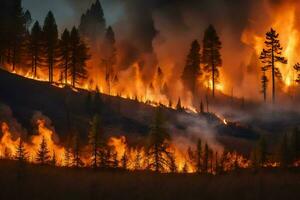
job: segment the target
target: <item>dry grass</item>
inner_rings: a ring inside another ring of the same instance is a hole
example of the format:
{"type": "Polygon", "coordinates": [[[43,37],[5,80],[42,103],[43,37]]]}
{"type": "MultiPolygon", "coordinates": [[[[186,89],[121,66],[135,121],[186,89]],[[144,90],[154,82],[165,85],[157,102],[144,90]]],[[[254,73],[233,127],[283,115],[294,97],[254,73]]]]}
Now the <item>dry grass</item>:
{"type": "Polygon", "coordinates": [[[134,173],[115,171],[96,171],[84,169],[64,169],[36,166],[26,166],[21,173],[21,179],[18,175],[18,168],[15,162],[8,161],[0,161],[0,199],[28,199],[32,200],[61,199],[128,199],[173,199],[223,199],[221,200],[247,199],[251,200],[256,199],[300,199],[300,172],[282,172],[276,171],[259,173],[255,174],[250,172],[233,173],[229,175],[216,176],[173,174],[158,174],[147,172],[134,172],[134,173]]]}

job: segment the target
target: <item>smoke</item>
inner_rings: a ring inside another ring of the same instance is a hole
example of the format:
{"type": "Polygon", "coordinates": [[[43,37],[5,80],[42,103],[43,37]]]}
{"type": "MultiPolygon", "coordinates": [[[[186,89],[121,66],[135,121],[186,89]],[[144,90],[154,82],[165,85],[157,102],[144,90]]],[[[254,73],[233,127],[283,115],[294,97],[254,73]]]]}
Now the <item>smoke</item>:
{"type": "Polygon", "coordinates": [[[182,125],[181,126],[187,127],[184,129],[179,128],[181,127],[176,127],[176,125],[172,124],[169,125],[173,140],[174,144],[179,148],[185,151],[186,151],[188,147],[194,147],[196,144],[198,139],[201,139],[203,146],[206,142],[214,151],[222,152],[223,150],[223,146],[217,139],[217,132],[215,128],[216,124],[212,123],[208,123],[207,119],[206,118],[202,118],[198,116],[193,115],[179,114],[177,117],[177,123],[182,125]]]}
{"type": "Polygon", "coordinates": [[[9,106],[5,105],[0,103],[0,123],[1,125],[4,121],[10,127],[10,131],[12,135],[13,138],[15,139],[21,136],[26,136],[27,134],[26,130],[25,130],[17,120],[17,119],[14,118],[13,115],[12,111],[9,106]]]}

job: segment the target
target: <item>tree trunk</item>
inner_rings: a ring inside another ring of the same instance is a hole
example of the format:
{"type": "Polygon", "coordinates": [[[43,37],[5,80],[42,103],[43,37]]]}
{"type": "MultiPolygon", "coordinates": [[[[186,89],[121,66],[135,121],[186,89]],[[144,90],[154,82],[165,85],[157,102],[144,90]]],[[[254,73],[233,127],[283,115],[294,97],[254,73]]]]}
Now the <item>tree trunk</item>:
{"type": "Polygon", "coordinates": [[[67,85],[68,75],[67,71],[68,67],[68,60],[66,60],[65,65],[65,71],[64,69],[65,76],[64,74],[65,78],[65,85],[67,85]]]}
{"type": "Polygon", "coordinates": [[[274,55],[274,47],[272,43],[272,103],[275,104],[275,70],[274,55]]]}

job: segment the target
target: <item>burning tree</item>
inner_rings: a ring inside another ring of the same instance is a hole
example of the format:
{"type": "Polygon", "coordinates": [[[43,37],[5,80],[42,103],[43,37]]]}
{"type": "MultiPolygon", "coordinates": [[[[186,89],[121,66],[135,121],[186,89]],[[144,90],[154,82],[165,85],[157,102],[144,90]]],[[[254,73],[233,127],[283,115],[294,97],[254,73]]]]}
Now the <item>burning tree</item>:
{"type": "Polygon", "coordinates": [[[222,45],[215,29],[211,24],[206,30],[204,34],[203,44],[202,57],[202,62],[204,65],[204,70],[208,73],[211,78],[211,83],[212,95],[214,98],[215,94],[215,86],[216,84],[219,80],[219,70],[218,68],[222,66],[222,61],[220,51],[222,47],[221,45],[222,45]]]}
{"type": "Polygon", "coordinates": [[[166,170],[170,170],[170,168],[174,168],[169,164],[173,163],[171,158],[171,152],[169,151],[170,147],[170,142],[171,138],[165,126],[165,120],[163,116],[162,109],[161,107],[158,107],[156,111],[153,125],[152,125],[149,137],[148,160],[148,168],[153,170],[157,172],[162,172],[166,170]]]}
{"type": "Polygon", "coordinates": [[[265,42],[266,48],[263,49],[260,56],[260,60],[261,60],[264,65],[265,63],[264,70],[266,71],[271,69],[272,73],[272,102],[275,103],[275,89],[276,91],[275,82],[275,78],[281,80],[282,78],[281,72],[280,72],[279,68],[275,66],[275,63],[278,63],[287,64],[287,60],[282,56],[282,47],[281,47],[279,39],[278,40],[279,35],[272,27],[270,31],[266,33],[266,40],[265,42]]]}
{"type": "Polygon", "coordinates": [[[48,68],[49,82],[53,84],[54,69],[58,61],[58,33],[57,26],[53,13],[50,11],[49,11],[45,19],[43,29],[44,42],[45,42],[46,61],[48,68]]]}
{"type": "Polygon", "coordinates": [[[200,46],[197,40],[196,40],[192,42],[190,51],[187,57],[186,64],[182,76],[182,80],[185,88],[189,91],[194,95],[195,95],[196,91],[197,81],[200,75],[201,75],[200,62],[200,46]]]}

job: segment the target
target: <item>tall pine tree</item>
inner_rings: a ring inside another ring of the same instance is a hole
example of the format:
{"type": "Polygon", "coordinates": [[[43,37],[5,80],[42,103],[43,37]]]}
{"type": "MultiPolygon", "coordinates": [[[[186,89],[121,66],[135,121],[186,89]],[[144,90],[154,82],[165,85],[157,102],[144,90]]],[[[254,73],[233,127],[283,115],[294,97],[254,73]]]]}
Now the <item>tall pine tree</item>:
{"type": "Polygon", "coordinates": [[[104,38],[104,42],[103,46],[104,50],[103,51],[103,55],[104,55],[102,59],[104,66],[105,64],[106,72],[106,81],[108,89],[108,93],[110,94],[111,86],[112,81],[113,81],[116,74],[114,67],[117,61],[116,53],[116,49],[115,44],[116,43],[115,39],[115,35],[113,30],[111,26],[109,26],[107,30],[104,38]]]}
{"type": "Polygon", "coordinates": [[[216,84],[219,80],[219,69],[222,65],[221,53],[220,52],[222,45],[215,29],[212,25],[209,25],[204,34],[203,44],[202,57],[202,62],[204,65],[204,69],[206,73],[210,76],[211,80],[211,82],[212,96],[215,97],[215,86],[216,84]]]}
{"type": "Polygon", "coordinates": [[[54,68],[55,68],[59,60],[58,59],[59,54],[58,49],[58,33],[57,26],[53,13],[49,11],[45,19],[43,29],[43,37],[44,39],[46,63],[48,68],[49,82],[53,83],[54,72],[54,68]]]}
{"type": "Polygon", "coordinates": [[[31,33],[29,39],[28,51],[31,58],[32,75],[35,79],[37,76],[37,69],[42,66],[43,62],[43,34],[42,29],[38,21],[36,21],[33,26],[31,30],[31,33]]]}
{"type": "Polygon", "coordinates": [[[61,80],[66,86],[68,83],[68,79],[70,67],[71,53],[70,34],[70,33],[66,28],[63,33],[59,42],[60,54],[60,66],[62,73],[62,80],[61,80]]]}
{"type": "Polygon", "coordinates": [[[96,2],[92,4],[91,8],[86,11],[86,13],[81,16],[81,18],[79,28],[80,33],[89,40],[91,44],[95,44],[96,41],[104,35],[106,27],[106,22],[104,17],[104,13],[100,2],[99,0],[96,0],[96,2]]]}
{"type": "Polygon", "coordinates": [[[80,81],[86,79],[87,77],[86,63],[89,58],[88,50],[87,46],[83,43],[80,37],[78,30],[74,27],[73,28],[70,37],[70,46],[71,50],[70,63],[70,69],[71,83],[74,88],[78,84],[80,84],[80,81]]]}
{"type": "Polygon", "coordinates": [[[264,65],[265,70],[270,70],[271,68],[272,75],[271,73],[272,81],[272,99],[273,105],[275,102],[276,95],[275,93],[276,87],[275,78],[281,80],[282,78],[281,72],[280,72],[279,68],[274,65],[277,63],[287,64],[287,60],[282,55],[282,47],[281,47],[279,39],[278,40],[279,35],[272,27],[270,31],[266,33],[266,36],[265,47],[261,53],[260,58],[260,59],[265,66],[264,65]]]}
{"type": "Polygon", "coordinates": [[[162,172],[170,168],[170,162],[165,158],[170,158],[170,153],[168,150],[169,145],[171,138],[166,127],[165,126],[165,120],[162,112],[162,108],[158,107],[155,114],[154,122],[153,122],[149,136],[149,149],[148,154],[149,164],[149,168],[152,169],[157,172],[162,172]]]}
{"type": "Polygon", "coordinates": [[[41,164],[42,165],[47,164],[49,161],[50,157],[49,153],[50,153],[47,146],[47,143],[44,137],[43,137],[39,147],[39,150],[38,150],[36,159],[37,163],[41,164]]]}
{"type": "Polygon", "coordinates": [[[196,40],[192,42],[190,51],[187,57],[186,64],[182,76],[182,80],[185,88],[189,91],[194,95],[196,94],[197,81],[200,75],[201,75],[200,62],[200,46],[197,40],[196,40]]]}

